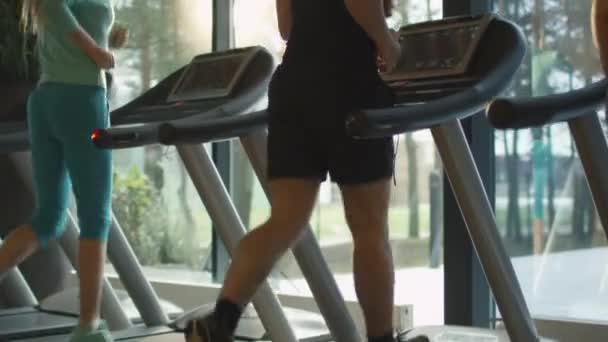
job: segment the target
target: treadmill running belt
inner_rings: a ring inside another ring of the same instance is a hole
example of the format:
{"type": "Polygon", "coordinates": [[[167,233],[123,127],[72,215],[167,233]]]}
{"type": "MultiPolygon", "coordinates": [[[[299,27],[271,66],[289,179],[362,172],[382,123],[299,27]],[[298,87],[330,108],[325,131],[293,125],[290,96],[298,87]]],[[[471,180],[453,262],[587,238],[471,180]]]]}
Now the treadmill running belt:
{"type": "Polygon", "coordinates": [[[0,340],[4,339],[11,340],[59,334],[63,334],[71,332],[78,321],[76,317],[40,312],[34,312],[34,313],[0,316],[0,340]]]}
{"type": "Polygon", "coordinates": [[[133,339],[121,340],[118,341],[140,342],[184,342],[185,340],[184,335],[180,333],[173,333],[169,334],[157,335],[153,336],[136,338],[133,339]]]}
{"type": "MultiPolygon", "coordinates": [[[[166,327],[151,327],[137,326],[125,330],[112,332],[113,338],[117,341],[129,341],[134,342],[139,340],[146,342],[150,341],[154,342],[159,341],[164,341],[163,338],[167,338],[167,341],[177,341],[176,338],[180,337],[182,342],[184,339],[182,333],[174,333],[173,329],[166,327]]],[[[43,337],[19,339],[20,342],[63,342],[68,341],[71,331],[66,333],[43,337]]]]}

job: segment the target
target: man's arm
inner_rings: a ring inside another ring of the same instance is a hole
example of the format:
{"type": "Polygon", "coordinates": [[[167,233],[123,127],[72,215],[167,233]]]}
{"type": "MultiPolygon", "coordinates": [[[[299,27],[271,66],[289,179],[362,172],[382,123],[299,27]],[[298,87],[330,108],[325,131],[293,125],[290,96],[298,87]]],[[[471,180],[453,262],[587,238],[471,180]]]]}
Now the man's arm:
{"type": "Polygon", "coordinates": [[[291,0],[276,0],[277,15],[278,21],[279,29],[281,36],[284,40],[288,40],[291,31],[292,23],[292,19],[291,0]]]}
{"type": "Polygon", "coordinates": [[[386,18],[391,17],[393,12],[393,8],[394,4],[393,5],[393,0],[383,0],[384,14],[386,18]]]}
{"type": "Polygon", "coordinates": [[[604,71],[608,76],[608,0],[594,0],[592,7],[592,19],[591,17],[593,35],[595,44],[599,51],[602,65],[604,71]]]}
{"type": "Polygon", "coordinates": [[[384,6],[385,2],[382,0],[345,0],[346,6],[351,15],[355,20],[364,30],[371,39],[375,42],[377,46],[382,45],[386,40],[390,38],[390,32],[385,20],[385,11],[384,6]]]}
{"type": "Polygon", "coordinates": [[[399,44],[389,29],[387,25],[385,17],[388,13],[386,7],[391,2],[384,0],[345,0],[346,7],[354,19],[363,29],[375,44],[378,51],[379,56],[383,59],[387,66],[388,71],[392,70],[396,65],[400,56],[401,52],[399,44]]]}

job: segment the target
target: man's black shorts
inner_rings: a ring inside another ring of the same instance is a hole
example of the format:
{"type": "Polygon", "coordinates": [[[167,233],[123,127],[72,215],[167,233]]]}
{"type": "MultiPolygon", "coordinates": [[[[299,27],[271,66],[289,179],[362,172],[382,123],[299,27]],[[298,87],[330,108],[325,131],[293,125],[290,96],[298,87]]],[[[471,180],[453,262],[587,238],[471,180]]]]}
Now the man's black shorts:
{"type": "MultiPolygon", "coordinates": [[[[270,180],[282,178],[300,178],[325,180],[328,173],[333,182],[343,185],[362,184],[392,177],[394,170],[394,148],[392,138],[388,138],[365,140],[354,139],[347,135],[343,122],[327,123],[334,120],[321,120],[316,124],[294,120],[284,119],[292,115],[285,113],[271,113],[269,127],[268,150],[268,176],[270,180]]],[[[335,117],[335,114],[327,113],[327,117],[335,117]]]]}
{"type": "Polygon", "coordinates": [[[328,173],[332,181],[341,184],[362,184],[392,177],[394,170],[394,149],[392,137],[380,139],[364,140],[351,138],[346,132],[345,121],[349,113],[358,108],[381,108],[393,105],[395,100],[393,92],[380,78],[373,66],[348,74],[336,74],[327,69],[327,65],[307,64],[282,64],[275,73],[269,87],[269,128],[268,151],[268,179],[287,178],[303,178],[325,180],[328,173]],[[366,73],[361,70],[372,70],[366,73]]]}

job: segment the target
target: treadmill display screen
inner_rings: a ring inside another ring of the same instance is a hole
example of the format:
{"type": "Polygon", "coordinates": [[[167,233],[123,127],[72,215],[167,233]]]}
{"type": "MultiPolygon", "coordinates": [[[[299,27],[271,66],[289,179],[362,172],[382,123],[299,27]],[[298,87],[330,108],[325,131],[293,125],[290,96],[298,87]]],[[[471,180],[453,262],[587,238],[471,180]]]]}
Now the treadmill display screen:
{"type": "Polygon", "coordinates": [[[485,30],[484,21],[476,20],[470,20],[457,23],[442,24],[440,20],[435,26],[429,26],[418,29],[410,29],[406,27],[401,30],[400,40],[402,48],[402,58],[394,71],[389,74],[384,75],[386,80],[407,80],[462,75],[466,72],[485,30]]]}
{"type": "Polygon", "coordinates": [[[439,69],[450,69],[463,63],[470,45],[478,31],[478,27],[472,26],[453,30],[444,30],[432,32],[409,35],[404,37],[402,44],[404,55],[400,65],[402,71],[406,72],[425,71],[439,69]]]}
{"type": "Polygon", "coordinates": [[[180,101],[205,100],[229,96],[233,90],[255,53],[251,49],[236,53],[216,55],[204,55],[196,57],[184,71],[181,77],[176,83],[167,100],[170,102],[180,101]]]}

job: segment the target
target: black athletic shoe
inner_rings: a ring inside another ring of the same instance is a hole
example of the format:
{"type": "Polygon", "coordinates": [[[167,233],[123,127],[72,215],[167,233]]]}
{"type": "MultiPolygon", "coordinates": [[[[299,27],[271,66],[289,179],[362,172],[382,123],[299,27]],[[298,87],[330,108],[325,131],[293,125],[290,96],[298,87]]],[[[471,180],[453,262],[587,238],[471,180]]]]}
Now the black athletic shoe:
{"type": "Polygon", "coordinates": [[[201,319],[188,322],[185,331],[185,336],[186,342],[234,342],[233,336],[229,333],[218,323],[213,314],[211,314],[201,319]]]}
{"type": "Polygon", "coordinates": [[[399,333],[397,337],[397,342],[430,342],[429,338],[423,335],[416,336],[411,338],[406,338],[406,333],[399,333]]]}

